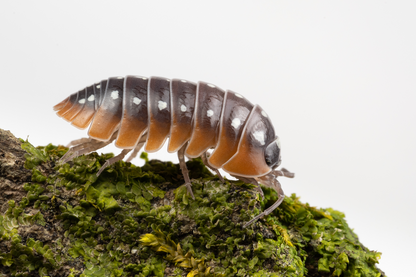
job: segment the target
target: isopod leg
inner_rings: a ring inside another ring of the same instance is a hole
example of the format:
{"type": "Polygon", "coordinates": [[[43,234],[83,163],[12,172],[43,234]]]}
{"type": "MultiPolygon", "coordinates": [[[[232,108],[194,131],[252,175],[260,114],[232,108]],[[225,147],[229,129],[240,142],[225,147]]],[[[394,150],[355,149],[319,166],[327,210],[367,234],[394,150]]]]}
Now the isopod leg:
{"type": "Polygon", "coordinates": [[[256,179],[252,178],[247,178],[239,176],[237,176],[231,175],[234,177],[246,183],[250,183],[256,185],[256,189],[259,193],[261,195],[262,199],[264,199],[264,195],[263,190],[262,190],[260,185],[257,181],[256,179]]]}
{"type": "Polygon", "coordinates": [[[68,147],[69,147],[78,145],[90,142],[94,139],[88,138],[82,138],[80,139],[74,140],[70,142],[65,146],[68,147]]]}
{"type": "Polygon", "coordinates": [[[145,133],[140,139],[133,151],[127,159],[126,162],[130,162],[136,157],[138,153],[141,149],[146,141],[147,137],[147,133],[145,133]]]}
{"type": "Polygon", "coordinates": [[[77,157],[83,155],[101,148],[107,145],[109,143],[105,143],[100,141],[93,140],[93,141],[79,145],[75,146],[68,150],[68,151],[60,160],[61,163],[65,163],[72,160],[77,157]]]}
{"type": "Polygon", "coordinates": [[[271,206],[255,217],[248,222],[242,227],[245,228],[264,216],[269,214],[279,206],[283,201],[285,196],[283,191],[279,182],[275,179],[275,183],[274,186],[276,190],[277,188],[278,195],[279,197],[277,201],[271,206]]]}
{"type": "MultiPolygon", "coordinates": [[[[76,157],[79,156],[79,151],[85,148],[89,147],[95,143],[97,141],[88,141],[72,147],[61,157],[60,162],[62,163],[66,163],[66,162],[71,160],[76,157]]],[[[72,144],[70,143],[75,142],[73,141],[69,143],[72,144]]]]}
{"type": "Polygon", "coordinates": [[[193,199],[195,199],[194,195],[192,191],[192,185],[189,176],[189,172],[186,166],[185,159],[184,155],[187,144],[183,145],[181,148],[178,152],[178,157],[181,170],[184,178],[188,193],[192,196],[193,199]]]}
{"type": "Polygon", "coordinates": [[[208,157],[207,152],[204,152],[201,156],[201,158],[205,166],[209,168],[216,173],[222,183],[224,183],[224,179],[220,173],[218,169],[215,168],[210,165],[209,165],[208,161],[208,157]]]}
{"type": "Polygon", "coordinates": [[[133,151],[127,159],[126,162],[131,162],[131,160],[132,160],[136,157],[138,153],[141,149],[143,147],[144,143],[138,143],[136,147],[135,147],[133,151]]]}
{"type": "Polygon", "coordinates": [[[72,160],[77,157],[82,155],[99,149],[111,143],[111,141],[109,142],[105,142],[94,140],[89,141],[91,142],[87,142],[71,147],[67,152],[60,160],[61,163],[65,163],[72,160]]]}
{"type": "Polygon", "coordinates": [[[295,174],[291,172],[290,173],[287,169],[283,168],[280,170],[275,170],[272,172],[276,177],[281,176],[289,178],[294,178],[295,174]]]}
{"type": "Polygon", "coordinates": [[[126,155],[126,154],[132,150],[133,149],[123,149],[121,153],[118,155],[114,157],[107,160],[100,169],[97,173],[97,178],[104,170],[104,169],[118,161],[122,160],[126,155]]]}
{"type": "MultiPolygon", "coordinates": [[[[81,155],[100,149],[113,142],[117,136],[117,132],[115,132],[110,139],[111,140],[105,141],[99,141],[94,139],[90,139],[89,141],[82,142],[81,144],[74,146],[68,150],[66,154],[61,158],[59,162],[61,163],[65,163],[81,155]]],[[[84,139],[80,139],[80,141],[82,140],[84,139]]]]}

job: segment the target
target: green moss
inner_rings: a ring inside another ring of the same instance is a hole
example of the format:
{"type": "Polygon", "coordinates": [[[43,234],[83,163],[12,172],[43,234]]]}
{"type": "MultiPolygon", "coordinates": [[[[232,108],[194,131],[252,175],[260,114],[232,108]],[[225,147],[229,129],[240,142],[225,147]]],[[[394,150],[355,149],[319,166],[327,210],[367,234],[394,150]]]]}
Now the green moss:
{"type": "Polygon", "coordinates": [[[44,223],[42,213],[37,213],[34,215],[23,214],[23,209],[12,200],[8,202],[9,207],[5,214],[0,216],[0,242],[9,242],[9,251],[0,253],[0,258],[1,264],[5,267],[9,267],[12,276],[24,276],[19,274],[23,271],[38,271],[40,276],[47,276],[46,272],[56,266],[60,259],[60,257],[55,257],[53,249],[48,245],[44,245],[41,241],[29,238],[23,243],[23,239],[19,234],[19,228],[24,228],[31,225],[44,223]]]}
{"type": "Polygon", "coordinates": [[[222,277],[224,274],[211,274],[210,271],[211,268],[206,266],[203,258],[199,260],[193,258],[193,251],[189,251],[185,255],[179,243],[177,244],[171,239],[164,234],[163,232],[159,231],[155,231],[156,235],[150,234],[146,234],[141,236],[140,241],[142,245],[151,247],[155,251],[168,253],[165,257],[166,260],[175,263],[177,266],[191,270],[187,276],[191,277],[195,276],[218,277],[222,277]]]}
{"type": "Polygon", "coordinates": [[[141,157],[147,162],[143,167],[137,167],[129,163],[119,162],[108,168],[97,178],[96,173],[102,165],[112,154],[99,155],[94,153],[76,158],[73,162],[61,165],[55,163],[65,152],[67,148],[50,145],[36,148],[26,141],[21,145],[27,152],[26,167],[32,170],[32,182],[23,185],[28,194],[18,204],[10,200],[8,210],[0,216],[0,244],[5,245],[0,253],[0,263],[9,270],[11,276],[33,276],[34,271],[41,276],[170,276],[381,276],[381,272],[375,267],[381,253],[370,251],[359,242],[358,238],[348,226],[342,213],[332,209],[318,209],[303,203],[294,195],[285,198],[281,206],[268,216],[246,229],[242,228],[243,224],[268,207],[278,198],[274,190],[262,187],[266,198],[261,200],[252,185],[236,181],[227,181],[223,184],[205,168],[201,160],[197,159],[188,162],[195,200],[187,195],[180,169],[177,164],[148,159],[144,152],[141,157]],[[29,231],[33,228],[40,228],[41,232],[35,238],[29,231]]]}

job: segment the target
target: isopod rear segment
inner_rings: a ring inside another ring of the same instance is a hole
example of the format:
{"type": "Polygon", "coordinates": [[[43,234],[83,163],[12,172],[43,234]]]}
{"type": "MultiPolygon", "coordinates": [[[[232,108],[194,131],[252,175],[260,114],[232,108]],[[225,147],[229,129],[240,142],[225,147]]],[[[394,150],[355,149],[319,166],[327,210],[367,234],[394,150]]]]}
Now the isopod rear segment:
{"type": "Polygon", "coordinates": [[[89,126],[88,138],[75,141],[70,144],[75,145],[62,157],[61,162],[69,161],[77,156],[97,150],[115,141],[115,145],[123,150],[120,154],[107,161],[96,175],[98,175],[109,165],[124,158],[128,152],[132,152],[127,161],[135,157],[142,147],[148,152],[157,152],[169,138],[168,152],[177,152],[186,186],[190,195],[194,197],[184,157],[192,158],[201,157],[205,164],[217,173],[221,179],[218,169],[222,169],[238,179],[257,185],[258,191],[262,193],[258,182],[275,189],[279,194],[278,201],[243,227],[248,226],[259,218],[271,212],[283,201],[284,195],[276,176],[294,177],[288,170],[275,170],[280,164],[280,145],[269,117],[259,105],[253,105],[241,95],[230,90],[226,91],[214,85],[204,82],[195,83],[181,79],[169,79],[158,77],[125,76],[127,77],[113,77],[90,86],[71,95],[54,107],[57,115],[72,123],[77,128],[84,129],[89,126]],[[212,150],[211,155],[207,153],[212,150]]]}

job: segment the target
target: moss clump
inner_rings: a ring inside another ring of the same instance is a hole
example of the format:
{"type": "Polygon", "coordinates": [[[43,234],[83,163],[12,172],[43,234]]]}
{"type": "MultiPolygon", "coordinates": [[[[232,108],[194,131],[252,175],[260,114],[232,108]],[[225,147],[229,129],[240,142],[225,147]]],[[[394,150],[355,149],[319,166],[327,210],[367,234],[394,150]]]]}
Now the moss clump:
{"type": "Polygon", "coordinates": [[[180,267],[185,268],[191,270],[187,276],[190,277],[196,276],[217,277],[221,277],[225,275],[221,274],[211,274],[210,270],[211,268],[206,266],[204,262],[204,258],[198,260],[194,259],[191,251],[185,254],[183,252],[179,243],[177,244],[168,237],[165,236],[163,232],[159,231],[155,231],[155,235],[151,234],[146,234],[141,237],[140,242],[145,246],[150,246],[153,250],[167,253],[168,255],[164,257],[166,260],[174,263],[180,267]]]}
{"type": "Polygon", "coordinates": [[[0,216],[0,261],[3,267],[0,272],[9,276],[256,276],[378,276],[385,275],[375,267],[381,253],[370,251],[361,244],[346,222],[343,214],[332,209],[318,209],[300,202],[296,195],[286,197],[282,205],[271,214],[243,230],[242,225],[277,200],[277,193],[264,187],[265,200],[261,201],[253,186],[239,181],[227,181],[223,184],[205,168],[198,158],[187,163],[191,175],[195,200],[188,197],[181,172],[177,164],[154,160],[148,161],[146,155],[141,155],[147,161],[143,167],[137,167],[129,163],[119,162],[107,169],[97,178],[96,173],[102,165],[112,154],[99,155],[94,153],[76,158],[73,162],[61,165],[55,162],[68,150],[61,146],[32,147],[26,140],[21,147],[27,151],[26,167],[32,170],[32,181],[24,185],[27,195],[18,204],[10,200],[8,210],[0,216]]]}

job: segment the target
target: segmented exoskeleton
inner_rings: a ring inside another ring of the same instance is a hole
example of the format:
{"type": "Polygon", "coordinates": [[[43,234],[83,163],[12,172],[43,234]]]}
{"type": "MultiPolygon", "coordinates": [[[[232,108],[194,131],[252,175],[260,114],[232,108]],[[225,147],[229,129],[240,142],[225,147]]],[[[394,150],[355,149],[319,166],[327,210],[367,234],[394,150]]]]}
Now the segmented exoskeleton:
{"type": "Polygon", "coordinates": [[[277,190],[279,199],[270,207],[244,225],[246,227],[261,217],[270,213],[283,201],[284,193],[276,177],[281,176],[291,177],[295,175],[284,169],[275,170],[281,164],[279,142],[270,119],[260,106],[252,104],[241,95],[229,90],[225,91],[214,85],[204,82],[195,83],[180,79],[169,79],[158,77],[127,76],[109,78],[72,94],[54,107],[58,115],[82,130],[89,126],[88,137],[70,142],[73,147],[61,158],[62,163],[71,160],[77,156],[97,150],[115,141],[116,146],[123,149],[120,154],[106,161],[97,174],[98,175],[108,166],[124,158],[128,152],[133,151],[127,161],[131,161],[144,145],[144,150],[148,152],[158,151],[169,136],[168,152],[177,152],[188,193],[194,198],[190,180],[184,157],[192,158],[201,157],[205,165],[217,173],[219,178],[224,181],[218,169],[222,169],[242,181],[255,184],[260,194],[264,197],[258,182],[277,190]],[[208,156],[206,151],[213,149],[212,153],[208,156]]]}

